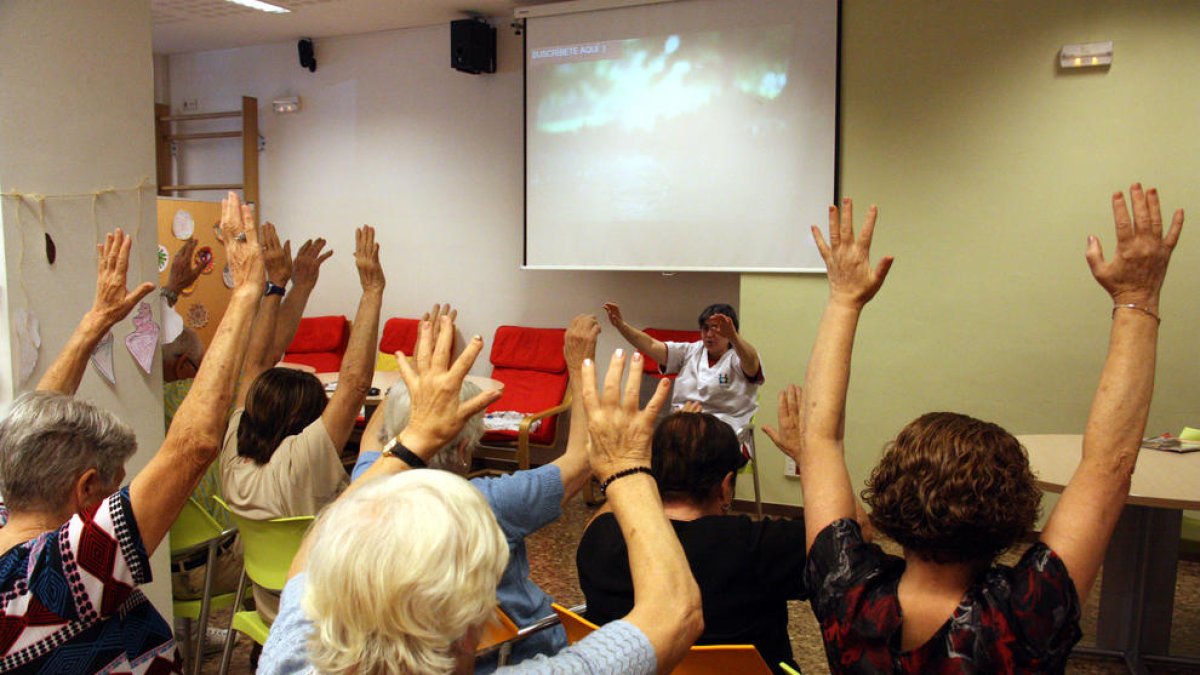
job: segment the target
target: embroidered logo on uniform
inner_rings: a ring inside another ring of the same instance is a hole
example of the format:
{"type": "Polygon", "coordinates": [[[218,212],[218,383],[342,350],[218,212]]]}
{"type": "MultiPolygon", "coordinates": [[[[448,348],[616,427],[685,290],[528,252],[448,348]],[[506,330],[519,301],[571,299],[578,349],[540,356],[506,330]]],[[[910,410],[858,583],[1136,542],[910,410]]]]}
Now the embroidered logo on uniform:
{"type": "Polygon", "coordinates": [[[719,374],[719,384],[724,385],[728,385],[730,382],[729,376],[726,374],[719,374]]]}

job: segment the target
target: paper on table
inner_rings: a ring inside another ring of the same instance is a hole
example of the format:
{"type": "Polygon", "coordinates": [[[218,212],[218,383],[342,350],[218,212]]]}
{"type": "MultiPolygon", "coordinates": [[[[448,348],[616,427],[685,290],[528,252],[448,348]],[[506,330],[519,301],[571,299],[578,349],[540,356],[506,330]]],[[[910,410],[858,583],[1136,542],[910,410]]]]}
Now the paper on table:
{"type": "Polygon", "coordinates": [[[1196,429],[1188,426],[1185,426],[1178,436],[1181,441],[1200,441],[1200,429],[1196,429]]]}

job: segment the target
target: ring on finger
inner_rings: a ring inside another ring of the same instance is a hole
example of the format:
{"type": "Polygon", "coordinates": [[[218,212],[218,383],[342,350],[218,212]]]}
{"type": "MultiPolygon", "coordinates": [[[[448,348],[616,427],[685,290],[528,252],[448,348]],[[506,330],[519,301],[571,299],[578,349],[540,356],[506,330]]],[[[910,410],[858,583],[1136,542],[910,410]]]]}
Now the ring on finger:
{"type": "Polygon", "coordinates": [[[239,233],[235,236],[235,240],[239,242],[245,242],[247,241],[247,237],[246,233],[242,232],[243,233],[239,233]]]}

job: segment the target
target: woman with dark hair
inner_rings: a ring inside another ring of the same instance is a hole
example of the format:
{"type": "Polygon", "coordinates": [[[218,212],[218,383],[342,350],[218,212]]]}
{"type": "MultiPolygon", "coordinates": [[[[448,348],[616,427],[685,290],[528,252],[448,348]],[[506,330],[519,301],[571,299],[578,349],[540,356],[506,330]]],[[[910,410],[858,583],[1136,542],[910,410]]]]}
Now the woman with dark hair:
{"type": "MultiPolygon", "coordinates": [[[[797,542],[804,540],[804,523],[799,520],[753,520],[747,515],[729,515],[737,470],[745,461],[732,428],[711,414],[680,412],[663,419],[655,431],[652,442],[651,468],[667,513],[701,591],[705,630],[696,644],[753,644],[774,671],[781,674],[780,661],[796,669],[789,638],[787,600],[807,598],[803,577],[805,554],[797,542]]],[[[600,625],[627,615],[634,603],[634,587],[627,561],[626,542],[612,513],[605,507],[586,528],[577,551],[577,569],[587,604],[586,618],[600,625]]]]}
{"type": "MultiPolygon", "coordinates": [[[[237,407],[230,418],[220,459],[222,493],[232,512],[254,521],[316,514],[350,483],[340,459],[340,449],[346,444],[372,381],[380,310],[385,282],[372,227],[356,229],[355,259],[363,291],[342,363],[336,391],[326,400],[324,388],[314,375],[272,365],[280,358],[288,340],[276,340],[275,324],[283,291],[291,272],[286,246],[281,248],[277,237],[264,237],[264,256],[269,282],[250,338],[237,407]]],[[[279,601],[255,586],[255,597],[265,621],[272,620],[279,601]]]]}
{"type": "Polygon", "coordinates": [[[1083,437],[1081,462],[1038,538],[1014,567],[994,564],[995,556],[1012,546],[1035,523],[1039,496],[1025,451],[1011,434],[995,425],[952,413],[929,413],[912,422],[888,445],[865,490],[873,524],[904,547],[904,558],[890,556],[865,541],[853,520],[854,496],[844,457],[844,414],[854,336],[861,311],[883,284],[891,258],[872,268],[868,257],[877,211],[872,206],[860,235],[855,236],[849,198],[841,211],[831,206],[828,245],[814,226],[814,237],[828,268],[830,294],[807,371],[804,393],[791,386],[780,396],[780,431],[766,430],[773,440],[796,459],[800,469],[809,556],[806,578],[833,672],[1061,672],[1080,635],[1081,599],[1088,596],[1126,498],[1144,432],[1153,387],[1160,289],[1184,220],[1177,210],[1165,236],[1157,192],[1133,185],[1133,219],[1120,191],[1111,198],[1118,242],[1113,257],[1105,261],[1097,237],[1089,237],[1086,259],[1096,280],[1113,299],[1109,349],[1083,437]]]}
{"type": "Polygon", "coordinates": [[[702,340],[691,343],[660,341],[624,321],[620,307],[614,303],[605,303],[603,307],[611,323],[631,345],[660,364],[660,373],[676,375],[672,397],[672,410],[679,410],[687,402],[699,403],[702,411],[714,415],[732,427],[743,445],[752,449],[751,420],[758,409],[757,390],[764,382],[762,364],[756,349],[739,333],[740,325],[736,311],[729,304],[717,303],[706,307],[697,318],[702,340]]]}

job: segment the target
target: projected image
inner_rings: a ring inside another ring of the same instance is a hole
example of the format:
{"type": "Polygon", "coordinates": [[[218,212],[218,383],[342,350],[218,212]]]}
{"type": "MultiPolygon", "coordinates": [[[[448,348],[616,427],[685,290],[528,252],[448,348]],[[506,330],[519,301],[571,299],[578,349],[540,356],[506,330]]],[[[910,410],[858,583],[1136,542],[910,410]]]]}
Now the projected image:
{"type": "Polygon", "coordinates": [[[536,102],[535,126],[539,132],[560,133],[615,126],[628,130],[654,132],[659,125],[700,110],[722,97],[744,97],[749,104],[777,98],[786,88],[791,27],[778,27],[769,31],[726,35],[714,32],[688,36],[677,35],[538,48],[530,51],[530,67],[553,69],[541,82],[542,91],[536,102]]]}

